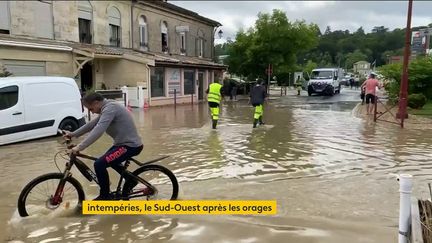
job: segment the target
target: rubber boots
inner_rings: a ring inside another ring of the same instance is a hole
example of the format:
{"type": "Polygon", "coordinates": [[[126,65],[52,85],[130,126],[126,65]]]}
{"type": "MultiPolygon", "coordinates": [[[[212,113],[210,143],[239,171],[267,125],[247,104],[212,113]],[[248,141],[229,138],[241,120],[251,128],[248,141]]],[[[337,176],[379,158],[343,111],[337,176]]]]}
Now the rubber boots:
{"type": "Polygon", "coordinates": [[[212,120],[212,128],[215,129],[216,129],[217,124],[218,120],[212,120]]]}
{"type": "Polygon", "coordinates": [[[259,121],[259,125],[264,125],[265,124],[262,119],[262,116],[260,116],[259,121]]]}
{"type": "Polygon", "coordinates": [[[256,124],[257,125],[259,120],[258,119],[254,119],[254,128],[256,128],[256,124]]]}

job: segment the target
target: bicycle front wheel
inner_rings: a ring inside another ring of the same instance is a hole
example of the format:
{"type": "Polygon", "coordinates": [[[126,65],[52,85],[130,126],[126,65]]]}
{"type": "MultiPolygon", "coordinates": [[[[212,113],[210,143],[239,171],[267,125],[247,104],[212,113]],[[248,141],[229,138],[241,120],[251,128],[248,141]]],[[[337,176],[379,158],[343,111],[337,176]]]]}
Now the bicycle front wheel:
{"type": "Polygon", "coordinates": [[[77,180],[71,177],[67,177],[61,196],[60,202],[54,205],[52,199],[61,180],[65,175],[61,173],[50,173],[37,177],[25,186],[18,199],[18,213],[23,217],[41,214],[47,214],[58,209],[77,209],[85,198],[85,195],[81,185],[77,180]]]}
{"type": "Polygon", "coordinates": [[[141,182],[135,183],[129,180],[125,182],[122,193],[124,198],[130,199],[141,200],[173,200],[177,199],[179,187],[178,182],[174,174],[168,169],[164,167],[159,165],[151,164],[139,168],[131,173],[137,176],[144,180],[157,190],[154,191],[150,188],[141,182]]]}

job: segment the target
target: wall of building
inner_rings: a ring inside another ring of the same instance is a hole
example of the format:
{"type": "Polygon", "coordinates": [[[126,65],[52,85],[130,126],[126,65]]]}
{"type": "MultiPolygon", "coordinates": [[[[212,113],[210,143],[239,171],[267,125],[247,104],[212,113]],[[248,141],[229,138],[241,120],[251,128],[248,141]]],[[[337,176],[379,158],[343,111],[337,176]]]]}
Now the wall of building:
{"type": "MultiPolygon", "coordinates": [[[[78,29],[78,6],[77,1],[54,1],[50,4],[38,1],[10,1],[11,25],[11,34],[21,36],[40,37],[39,32],[42,26],[48,28],[52,28],[53,34],[49,39],[61,40],[79,42],[78,29]],[[39,21],[41,13],[35,11],[38,7],[51,5],[51,16],[45,16],[46,19],[51,19],[52,26],[48,26],[47,21],[39,21]]],[[[131,46],[130,17],[131,8],[130,1],[90,1],[93,8],[93,18],[92,22],[93,36],[93,43],[98,44],[109,45],[109,35],[108,8],[115,7],[120,11],[121,17],[121,47],[129,48],[131,46]]]]}
{"type": "Polygon", "coordinates": [[[143,83],[147,84],[148,76],[149,73],[148,70],[144,64],[123,59],[100,59],[96,61],[95,70],[96,68],[96,87],[100,87],[103,81],[108,89],[113,89],[118,88],[122,86],[137,86],[137,83],[143,83]]]}
{"type": "Polygon", "coordinates": [[[59,40],[71,41],[75,42],[79,42],[78,27],[78,9],[76,1],[60,1],[62,2],[53,1],[53,6],[54,28],[54,39],[59,40]]]}
{"type": "Polygon", "coordinates": [[[109,45],[109,35],[108,8],[111,7],[116,7],[120,11],[121,17],[121,47],[130,48],[130,11],[130,1],[92,1],[93,9],[93,39],[95,44],[109,45]]]}
{"type": "Polygon", "coordinates": [[[134,47],[139,48],[139,18],[142,14],[146,18],[148,31],[149,51],[158,53],[162,53],[161,36],[161,22],[166,20],[168,29],[168,37],[170,53],[175,54],[180,54],[181,43],[180,34],[176,32],[176,26],[189,26],[189,32],[186,32],[186,56],[198,56],[196,45],[196,40],[198,36],[198,30],[203,30],[205,40],[204,43],[204,58],[212,59],[212,41],[213,27],[198,21],[185,17],[181,15],[172,13],[168,11],[164,11],[157,8],[151,7],[151,5],[146,6],[136,5],[133,11],[134,29],[134,47]]]}
{"type": "Polygon", "coordinates": [[[4,47],[0,46],[0,63],[3,60],[26,61],[43,61],[46,65],[45,67],[47,76],[58,76],[73,77],[73,67],[72,56],[71,52],[66,52],[49,50],[41,49],[19,48],[11,47],[4,47]]]}
{"type": "MultiPolygon", "coordinates": [[[[38,32],[40,32],[42,26],[47,26],[47,23],[41,21],[43,17],[47,18],[52,20],[52,9],[51,12],[51,16],[44,16],[45,14],[38,13],[36,10],[42,6],[51,6],[52,4],[36,1],[9,1],[11,29],[10,33],[14,35],[21,35],[26,36],[39,37],[38,32]]],[[[53,37],[51,35],[51,40],[53,37]]],[[[50,27],[53,29],[53,26],[50,27]]]]}
{"type": "MultiPolygon", "coordinates": [[[[173,79],[171,76],[174,70],[179,72],[179,84],[175,85],[177,90],[176,101],[177,104],[189,103],[194,102],[199,102],[198,98],[199,90],[201,87],[203,94],[202,101],[206,100],[206,96],[205,91],[210,83],[214,80],[214,76],[215,71],[205,69],[184,68],[180,68],[164,67],[164,90],[165,96],[159,97],[151,97],[151,105],[154,106],[166,105],[170,105],[174,104],[174,94],[172,85],[173,79]],[[195,71],[195,79],[194,94],[184,94],[184,70],[193,70],[195,71]],[[203,71],[203,83],[200,88],[198,84],[198,73],[203,71]]],[[[150,95],[151,93],[151,84],[150,86],[150,95]]]]}

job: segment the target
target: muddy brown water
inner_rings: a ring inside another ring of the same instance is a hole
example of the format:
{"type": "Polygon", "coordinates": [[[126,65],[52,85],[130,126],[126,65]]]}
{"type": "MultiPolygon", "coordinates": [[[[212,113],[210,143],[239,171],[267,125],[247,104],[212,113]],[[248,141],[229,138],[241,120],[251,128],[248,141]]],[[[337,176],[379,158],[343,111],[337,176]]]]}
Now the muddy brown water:
{"type": "MultiPolygon", "coordinates": [[[[142,216],[86,216],[60,212],[45,216],[20,218],[16,210],[17,198],[23,186],[38,175],[57,171],[53,161],[54,154],[62,148],[61,139],[54,137],[0,147],[0,190],[2,197],[0,201],[0,237],[9,242],[300,242],[397,242],[397,231],[399,194],[394,174],[409,173],[415,176],[415,195],[427,197],[427,183],[431,177],[432,135],[416,129],[402,130],[395,126],[367,121],[352,116],[351,112],[357,101],[355,91],[343,91],[338,98],[296,96],[292,95],[272,100],[265,106],[264,117],[267,124],[256,129],[252,128],[252,109],[245,100],[223,104],[220,125],[216,131],[212,130],[206,105],[153,108],[146,111],[134,109],[132,113],[145,143],[144,152],[137,158],[144,160],[167,154],[172,156],[161,163],[171,169],[180,181],[180,199],[223,199],[227,200],[276,199],[278,204],[278,214],[273,216],[142,216]]],[[[89,154],[100,156],[112,141],[106,136],[85,151],[89,154]]],[[[97,185],[88,182],[76,171],[75,175],[82,183],[89,199],[97,195],[97,185]]],[[[111,173],[112,182],[116,175],[111,173]]]]}

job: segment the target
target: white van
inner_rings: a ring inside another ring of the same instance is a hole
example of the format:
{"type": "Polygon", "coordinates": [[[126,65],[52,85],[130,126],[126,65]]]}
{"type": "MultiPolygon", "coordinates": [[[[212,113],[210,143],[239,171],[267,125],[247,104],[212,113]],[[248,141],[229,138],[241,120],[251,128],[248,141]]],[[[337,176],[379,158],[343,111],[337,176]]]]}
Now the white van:
{"type": "Polygon", "coordinates": [[[81,96],[76,82],[72,78],[60,77],[47,77],[39,76],[37,77],[14,77],[0,78],[0,145],[48,136],[56,135],[58,129],[70,130],[71,131],[75,130],[85,123],[81,102],[81,96]]]}
{"type": "Polygon", "coordinates": [[[340,81],[342,80],[343,76],[343,70],[339,68],[321,68],[317,69],[313,69],[311,74],[307,89],[309,97],[314,93],[321,93],[330,95],[334,95],[336,93],[340,93],[341,87],[340,81]]]}

